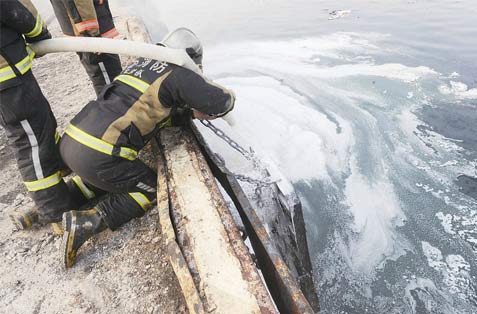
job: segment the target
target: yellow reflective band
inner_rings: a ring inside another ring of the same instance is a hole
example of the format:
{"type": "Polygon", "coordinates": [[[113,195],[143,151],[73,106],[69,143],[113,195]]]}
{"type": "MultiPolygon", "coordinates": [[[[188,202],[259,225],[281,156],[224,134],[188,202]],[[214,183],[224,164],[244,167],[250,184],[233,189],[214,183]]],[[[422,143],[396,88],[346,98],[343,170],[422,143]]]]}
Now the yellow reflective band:
{"type": "Polygon", "coordinates": [[[0,70],[0,82],[3,82],[16,77],[16,76],[13,70],[9,66],[0,70]],[[2,71],[4,72],[1,72],[2,71]]]}
{"type": "MultiPolygon", "coordinates": [[[[27,56],[23,59],[14,65],[21,74],[25,74],[27,71],[31,69],[32,65],[32,61],[35,55],[34,51],[31,48],[27,47],[28,56],[27,56]]],[[[1,69],[0,70],[0,82],[3,82],[16,77],[15,73],[11,67],[9,66],[8,66],[1,69]]]]}
{"type": "MultiPolygon", "coordinates": [[[[109,155],[113,155],[114,146],[113,145],[95,137],[90,135],[89,134],[70,124],[66,129],[65,133],[80,143],[86,146],[95,150],[109,155]]],[[[119,156],[129,160],[135,160],[137,156],[137,152],[132,149],[124,147],[120,147],[119,156]]]]}
{"type": "Polygon", "coordinates": [[[24,183],[29,191],[37,191],[46,189],[51,187],[59,183],[62,179],[60,173],[60,171],[59,171],[48,177],[44,178],[40,180],[25,182],[24,183]]]}
{"type": "Polygon", "coordinates": [[[58,131],[55,131],[55,144],[58,144],[61,138],[60,133],[59,135],[58,131]]]}
{"type": "Polygon", "coordinates": [[[39,13],[38,13],[36,18],[36,22],[34,28],[30,32],[25,34],[25,36],[32,38],[36,37],[41,34],[43,27],[43,22],[41,18],[39,13]]]}
{"type": "Polygon", "coordinates": [[[29,55],[15,65],[18,70],[21,74],[25,74],[28,70],[30,70],[32,66],[32,62],[29,55]]]}
{"type": "Polygon", "coordinates": [[[10,66],[6,66],[6,67],[0,69],[0,75],[2,75],[2,74],[13,70],[12,69],[10,66]]]}
{"type": "Polygon", "coordinates": [[[143,93],[150,87],[150,84],[135,77],[128,75],[123,75],[125,74],[117,76],[115,80],[118,80],[130,86],[143,93]]]}
{"type": "Polygon", "coordinates": [[[119,156],[126,159],[131,160],[135,160],[137,157],[137,153],[135,150],[125,147],[121,147],[120,150],[119,156]]]}
{"type": "Polygon", "coordinates": [[[141,207],[146,213],[152,206],[151,202],[148,199],[145,195],[139,192],[135,192],[133,193],[129,193],[129,194],[141,207]]]}
{"type": "Polygon", "coordinates": [[[36,55],[35,51],[31,49],[29,45],[27,45],[26,48],[28,54],[31,60],[33,60],[35,55],[36,55]]]}
{"type": "Polygon", "coordinates": [[[93,199],[95,197],[95,193],[87,187],[79,176],[74,176],[72,179],[73,181],[80,190],[87,200],[93,199]]]}
{"type": "Polygon", "coordinates": [[[159,128],[169,127],[172,126],[172,119],[170,116],[167,120],[160,124],[159,128]]]}

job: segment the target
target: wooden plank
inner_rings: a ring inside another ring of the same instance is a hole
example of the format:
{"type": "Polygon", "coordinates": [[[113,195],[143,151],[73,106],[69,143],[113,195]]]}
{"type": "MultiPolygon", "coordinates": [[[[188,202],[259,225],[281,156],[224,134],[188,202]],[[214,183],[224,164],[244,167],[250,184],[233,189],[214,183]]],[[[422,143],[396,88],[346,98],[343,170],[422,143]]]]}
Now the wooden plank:
{"type": "Polygon", "coordinates": [[[175,273],[182,291],[188,310],[190,314],[204,314],[205,312],[203,305],[184,257],[180,248],[176,240],[175,232],[172,223],[170,215],[170,207],[169,192],[167,184],[165,162],[161,153],[156,149],[157,163],[157,171],[158,175],[157,186],[157,206],[159,214],[159,220],[164,243],[168,253],[169,261],[175,273]]]}
{"type": "Polygon", "coordinates": [[[213,158],[213,154],[207,145],[195,126],[190,125],[197,139],[203,153],[210,168],[214,175],[231,198],[241,217],[257,258],[258,263],[277,307],[281,313],[300,314],[311,314],[319,312],[319,303],[314,288],[308,290],[308,300],[305,296],[305,293],[300,288],[298,281],[293,275],[289,268],[263,224],[236,178],[225,173],[213,158]]]}
{"type": "MultiPolygon", "coordinates": [[[[176,237],[170,214],[169,190],[167,185],[165,161],[163,156],[159,150],[158,145],[156,141],[151,141],[153,145],[147,145],[141,153],[143,160],[151,167],[157,166],[158,179],[157,180],[157,206],[159,214],[159,222],[165,247],[168,254],[169,261],[177,278],[189,313],[192,314],[206,314],[205,310],[184,257],[178,243],[176,241],[176,237]]],[[[142,20],[137,17],[127,17],[120,25],[127,39],[140,42],[151,43],[151,38],[142,20]]],[[[126,57],[126,62],[131,62],[136,58],[132,57],[126,57]]]]}
{"type": "Polygon", "coordinates": [[[191,272],[206,312],[221,313],[226,314],[277,313],[272,301],[262,281],[229,211],[225,203],[214,178],[191,132],[178,128],[168,128],[161,131],[161,141],[167,166],[167,181],[174,225],[177,238],[188,266],[191,272]]]}

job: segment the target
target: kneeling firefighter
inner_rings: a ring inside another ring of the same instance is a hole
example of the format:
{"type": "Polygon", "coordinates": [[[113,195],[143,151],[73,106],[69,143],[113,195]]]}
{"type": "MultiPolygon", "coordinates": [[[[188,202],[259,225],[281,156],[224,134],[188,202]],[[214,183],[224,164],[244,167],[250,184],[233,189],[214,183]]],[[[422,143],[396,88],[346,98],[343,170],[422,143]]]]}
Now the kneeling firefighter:
{"type": "MultiPolygon", "coordinates": [[[[77,186],[77,193],[72,192],[77,203],[78,208],[97,196],[101,196],[100,200],[93,208],[81,211],[68,211],[63,216],[64,233],[61,252],[66,267],[70,267],[74,264],[77,251],[87,239],[107,228],[114,230],[135,217],[140,217],[151,208],[156,198],[157,173],[136,157],[138,153],[175,111],[181,108],[190,108],[196,117],[202,119],[212,119],[223,116],[233,109],[235,99],[232,92],[206,79],[200,75],[188,69],[161,61],[139,58],[130,65],[109,85],[104,88],[97,100],[91,102],[73,118],[60,143],[60,152],[66,164],[79,176],[71,187],[77,186]]],[[[191,30],[180,28],[167,36],[161,44],[169,47],[185,49],[191,58],[201,67],[202,59],[202,47],[199,40],[191,30]]]]}
{"type": "Polygon", "coordinates": [[[37,10],[30,0],[18,0],[2,1],[0,3],[0,125],[5,128],[9,143],[13,149],[22,178],[36,205],[38,210],[34,209],[23,210],[12,214],[11,218],[17,229],[24,229],[39,221],[46,222],[60,222],[63,212],[71,209],[68,189],[60,174],[61,162],[58,147],[59,135],[56,131],[57,124],[48,102],[44,96],[31,70],[34,53],[27,44],[51,38],[49,31],[43,22],[37,10]]]}

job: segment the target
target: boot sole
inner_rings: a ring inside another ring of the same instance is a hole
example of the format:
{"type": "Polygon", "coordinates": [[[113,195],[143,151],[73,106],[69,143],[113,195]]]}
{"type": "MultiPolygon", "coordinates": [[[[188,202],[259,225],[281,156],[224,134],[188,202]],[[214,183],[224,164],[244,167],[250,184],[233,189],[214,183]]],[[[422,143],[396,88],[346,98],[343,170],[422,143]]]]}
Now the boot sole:
{"type": "Polygon", "coordinates": [[[64,212],[62,219],[63,233],[63,237],[61,243],[60,254],[61,252],[61,258],[65,268],[71,268],[74,264],[76,256],[76,252],[72,249],[74,242],[74,238],[76,230],[75,229],[76,216],[70,212],[64,212]]]}
{"type": "Polygon", "coordinates": [[[25,215],[18,215],[10,214],[9,217],[16,231],[24,230],[32,227],[33,224],[32,223],[29,218],[24,216],[25,215]]]}
{"type": "Polygon", "coordinates": [[[11,215],[9,215],[10,220],[13,226],[14,231],[19,231],[24,229],[23,225],[19,222],[15,216],[11,215]]]}

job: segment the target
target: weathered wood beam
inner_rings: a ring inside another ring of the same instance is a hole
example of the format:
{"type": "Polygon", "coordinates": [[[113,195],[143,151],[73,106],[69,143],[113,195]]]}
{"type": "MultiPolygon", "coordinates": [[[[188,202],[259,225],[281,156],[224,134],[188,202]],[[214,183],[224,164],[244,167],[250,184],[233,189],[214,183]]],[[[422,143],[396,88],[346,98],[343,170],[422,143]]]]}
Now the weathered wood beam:
{"type": "MultiPolygon", "coordinates": [[[[169,199],[176,238],[179,244],[206,312],[243,314],[260,313],[277,313],[267,289],[262,281],[221,194],[214,178],[191,132],[181,128],[167,128],[161,131],[160,141],[165,158],[167,173],[167,185],[169,192],[169,199]]],[[[163,214],[161,218],[166,219],[163,214]]]]}

